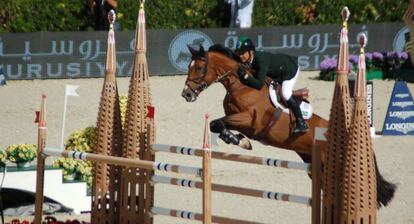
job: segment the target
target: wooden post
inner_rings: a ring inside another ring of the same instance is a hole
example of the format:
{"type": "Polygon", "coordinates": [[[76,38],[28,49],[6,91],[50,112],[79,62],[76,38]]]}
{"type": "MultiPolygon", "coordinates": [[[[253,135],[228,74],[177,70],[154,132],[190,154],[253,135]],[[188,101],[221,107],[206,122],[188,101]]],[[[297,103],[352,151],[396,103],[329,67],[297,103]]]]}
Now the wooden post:
{"type": "Polygon", "coordinates": [[[209,116],[207,113],[205,116],[205,127],[204,132],[203,147],[204,151],[203,158],[203,223],[206,224],[211,224],[212,220],[211,211],[211,161],[210,138],[209,121],[209,116]]]}
{"type": "Polygon", "coordinates": [[[38,116],[35,122],[38,122],[38,138],[37,159],[37,163],[36,184],[35,207],[35,215],[34,224],[42,224],[43,206],[44,175],[45,159],[43,153],[43,149],[46,143],[46,132],[47,128],[45,118],[45,105],[46,95],[42,95],[41,107],[39,112],[37,116],[38,116]]]}
{"type": "Polygon", "coordinates": [[[322,170],[321,163],[321,150],[323,145],[326,146],[326,139],[324,135],[326,128],[320,128],[316,127],[315,129],[313,146],[312,159],[312,220],[311,224],[320,224],[321,222],[321,168],[322,170]]]}
{"type": "MultiPolygon", "coordinates": [[[[145,189],[144,216],[144,224],[152,224],[153,222],[153,218],[151,214],[151,209],[154,205],[154,186],[155,185],[151,184],[151,179],[153,175],[154,177],[154,171],[150,170],[146,170],[145,181],[145,189]]],[[[148,142],[147,143],[148,147],[145,152],[144,158],[145,160],[154,162],[155,160],[155,154],[152,154],[149,145],[154,143],[155,141],[155,124],[154,117],[150,117],[147,127],[147,138],[148,142]]]]}

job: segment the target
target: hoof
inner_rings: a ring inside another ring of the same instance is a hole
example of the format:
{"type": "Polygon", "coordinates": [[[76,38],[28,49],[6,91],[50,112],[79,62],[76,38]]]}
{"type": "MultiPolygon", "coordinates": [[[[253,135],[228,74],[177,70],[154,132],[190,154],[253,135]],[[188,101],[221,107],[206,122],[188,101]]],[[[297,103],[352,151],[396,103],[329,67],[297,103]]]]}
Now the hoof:
{"type": "Polygon", "coordinates": [[[238,134],[239,140],[239,144],[237,145],[244,149],[248,150],[252,150],[252,146],[249,140],[249,139],[244,136],[240,134],[238,134]]]}

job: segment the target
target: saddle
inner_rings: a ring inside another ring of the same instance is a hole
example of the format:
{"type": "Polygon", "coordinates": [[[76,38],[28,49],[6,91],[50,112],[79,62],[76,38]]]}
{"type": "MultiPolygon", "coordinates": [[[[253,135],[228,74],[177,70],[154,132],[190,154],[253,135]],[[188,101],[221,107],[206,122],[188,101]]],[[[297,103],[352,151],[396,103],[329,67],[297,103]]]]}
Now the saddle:
{"type": "MultiPolygon", "coordinates": [[[[275,107],[277,108],[281,108],[283,112],[288,113],[289,113],[289,108],[285,100],[282,96],[282,87],[279,83],[275,82],[273,82],[270,78],[265,81],[268,85],[269,89],[269,94],[270,100],[275,107]]],[[[293,97],[297,100],[300,106],[302,113],[302,114],[305,119],[309,119],[312,116],[313,112],[312,107],[308,100],[307,100],[310,94],[309,93],[309,89],[307,88],[302,88],[293,91],[292,96],[293,97]]]]}

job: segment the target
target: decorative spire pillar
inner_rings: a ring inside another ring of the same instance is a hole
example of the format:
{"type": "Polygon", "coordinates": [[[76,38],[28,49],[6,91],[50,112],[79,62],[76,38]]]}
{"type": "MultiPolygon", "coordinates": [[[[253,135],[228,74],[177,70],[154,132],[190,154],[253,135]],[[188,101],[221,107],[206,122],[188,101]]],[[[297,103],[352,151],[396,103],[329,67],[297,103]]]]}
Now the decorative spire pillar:
{"type": "MultiPolygon", "coordinates": [[[[146,35],[144,1],[140,0],[140,6],[135,35],[135,55],[128,94],[128,101],[126,115],[126,122],[124,132],[123,147],[123,157],[132,158],[137,158],[145,160],[153,160],[150,150],[150,146],[154,139],[155,128],[149,126],[149,123],[147,107],[151,105],[149,82],[149,75],[146,54],[146,35]]],[[[129,168],[125,168],[122,173],[121,186],[122,197],[120,201],[120,223],[153,223],[147,206],[152,207],[153,188],[147,181],[152,172],[143,169],[129,168]],[[130,186],[138,186],[137,188],[130,186]]]]}
{"type": "Polygon", "coordinates": [[[347,7],[344,8],[341,13],[343,21],[340,37],[340,45],[338,57],[338,70],[332,102],[327,135],[328,145],[326,153],[324,170],[323,175],[323,201],[322,205],[323,219],[323,224],[333,224],[339,222],[340,204],[339,193],[339,186],[343,170],[342,164],[345,151],[345,144],[348,136],[348,132],[351,121],[351,105],[348,80],[349,66],[349,59],[348,28],[347,23],[350,13],[347,7]]]}
{"type": "Polygon", "coordinates": [[[370,131],[370,127],[367,113],[366,96],[366,69],[364,49],[367,41],[365,34],[359,36],[360,47],[360,52],[358,64],[359,68],[355,85],[355,92],[354,94],[355,102],[353,114],[353,121],[351,126],[347,143],[347,147],[346,155],[344,159],[344,172],[342,180],[341,199],[341,207],[340,224],[352,224],[357,223],[372,224],[376,224],[377,195],[377,191],[375,167],[374,156],[370,131]]]}
{"type": "MultiPolygon", "coordinates": [[[[116,17],[115,13],[112,9],[108,15],[110,23],[110,28],[108,35],[106,58],[106,64],[104,82],[101,95],[96,127],[96,143],[95,153],[101,155],[122,156],[122,130],[118,91],[115,74],[116,72],[116,58],[114,24],[116,17]]],[[[120,179],[121,167],[104,163],[94,163],[94,171],[92,191],[92,196],[91,223],[117,223],[119,210],[119,203],[120,179]]]]}

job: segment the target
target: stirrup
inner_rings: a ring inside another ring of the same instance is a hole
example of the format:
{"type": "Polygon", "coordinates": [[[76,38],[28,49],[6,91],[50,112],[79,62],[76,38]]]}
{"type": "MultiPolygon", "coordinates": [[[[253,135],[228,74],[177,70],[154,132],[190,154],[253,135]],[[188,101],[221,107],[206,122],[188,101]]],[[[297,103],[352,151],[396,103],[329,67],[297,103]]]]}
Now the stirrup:
{"type": "Polygon", "coordinates": [[[295,134],[300,133],[306,133],[310,130],[308,129],[310,128],[302,129],[295,127],[294,131],[293,131],[295,134]]]}

